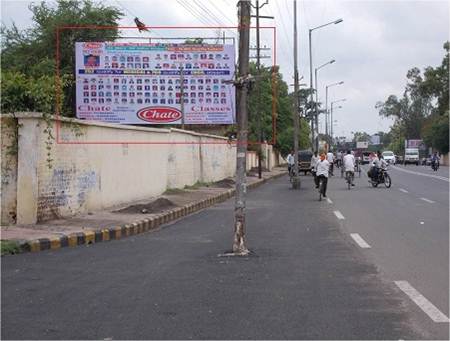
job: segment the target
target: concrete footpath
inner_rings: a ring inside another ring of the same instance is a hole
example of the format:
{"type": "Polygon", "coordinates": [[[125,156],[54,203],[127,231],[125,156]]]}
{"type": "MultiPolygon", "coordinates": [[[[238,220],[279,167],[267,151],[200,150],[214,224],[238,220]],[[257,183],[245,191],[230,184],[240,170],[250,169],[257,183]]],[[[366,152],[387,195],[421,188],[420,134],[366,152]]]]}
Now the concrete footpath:
{"type": "MultiPolygon", "coordinates": [[[[157,229],[163,225],[233,197],[235,192],[233,179],[229,178],[215,183],[207,184],[198,184],[181,189],[169,190],[160,196],[121,205],[110,209],[77,216],[71,218],[48,221],[34,225],[1,227],[1,240],[13,241],[17,243],[21,252],[33,251],[32,252],[84,245],[119,239],[157,229]]],[[[286,173],[286,167],[275,168],[270,172],[263,172],[263,178],[259,179],[253,172],[247,178],[247,184],[249,189],[255,188],[270,179],[279,177],[286,173]]]]}

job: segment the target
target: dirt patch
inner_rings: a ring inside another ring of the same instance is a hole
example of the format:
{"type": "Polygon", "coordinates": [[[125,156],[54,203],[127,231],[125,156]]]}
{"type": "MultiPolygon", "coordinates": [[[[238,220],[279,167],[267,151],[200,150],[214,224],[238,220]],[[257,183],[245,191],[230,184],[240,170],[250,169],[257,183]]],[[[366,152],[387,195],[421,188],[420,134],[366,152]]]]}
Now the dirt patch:
{"type": "Polygon", "coordinates": [[[231,188],[235,186],[235,182],[234,180],[230,178],[226,178],[226,179],[221,180],[213,183],[213,187],[222,188],[231,188]]]}
{"type": "Polygon", "coordinates": [[[113,211],[113,213],[122,213],[129,214],[144,213],[142,214],[151,213],[155,213],[163,211],[171,208],[178,207],[173,202],[168,199],[164,198],[158,198],[158,199],[149,203],[132,205],[122,209],[113,211]]]}

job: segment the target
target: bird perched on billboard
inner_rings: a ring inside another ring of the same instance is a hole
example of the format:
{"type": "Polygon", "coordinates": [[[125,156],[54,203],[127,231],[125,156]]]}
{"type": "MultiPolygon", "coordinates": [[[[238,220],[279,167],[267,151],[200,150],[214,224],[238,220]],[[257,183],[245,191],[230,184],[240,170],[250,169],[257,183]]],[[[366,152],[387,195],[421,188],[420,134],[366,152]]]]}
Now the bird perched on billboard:
{"type": "Polygon", "coordinates": [[[135,23],[139,31],[139,32],[144,31],[148,31],[148,29],[147,29],[145,24],[142,22],[136,17],[134,20],[135,23]]]}

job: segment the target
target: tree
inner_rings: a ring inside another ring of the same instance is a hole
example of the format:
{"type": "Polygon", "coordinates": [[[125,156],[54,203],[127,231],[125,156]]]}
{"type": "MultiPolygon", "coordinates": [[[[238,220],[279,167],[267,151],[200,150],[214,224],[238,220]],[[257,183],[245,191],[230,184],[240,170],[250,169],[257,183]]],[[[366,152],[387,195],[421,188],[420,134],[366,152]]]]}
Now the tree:
{"type": "Polygon", "coordinates": [[[371,138],[371,137],[368,133],[364,132],[353,132],[353,137],[352,141],[355,142],[370,142],[371,138]]]}
{"type": "Polygon", "coordinates": [[[423,137],[424,142],[429,146],[433,147],[441,153],[445,154],[449,152],[449,114],[447,110],[447,113],[443,115],[435,116],[429,125],[424,128],[423,137]]]}
{"type": "MultiPolygon", "coordinates": [[[[93,2],[89,0],[57,0],[53,7],[44,2],[37,4],[31,4],[29,8],[33,14],[33,27],[20,32],[15,25],[10,28],[2,27],[2,78],[4,71],[11,72],[16,75],[22,75],[30,81],[37,81],[42,77],[54,77],[56,65],[56,30],[60,28],[59,40],[60,44],[59,55],[60,74],[68,83],[64,91],[65,98],[64,107],[62,113],[72,117],[74,113],[73,108],[75,101],[75,84],[74,80],[75,62],[75,42],[88,41],[113,41],[119,36],[118,27],[119,20],[123,15],[121,11],[114,7],[104,5],[100,2],[93,2]],[[110,29],[60,29],[64,26],[103,26],[114,27],[110,29]]],[[[38,108],[31,108],[28,110],[38,110],[38,108]]]]}

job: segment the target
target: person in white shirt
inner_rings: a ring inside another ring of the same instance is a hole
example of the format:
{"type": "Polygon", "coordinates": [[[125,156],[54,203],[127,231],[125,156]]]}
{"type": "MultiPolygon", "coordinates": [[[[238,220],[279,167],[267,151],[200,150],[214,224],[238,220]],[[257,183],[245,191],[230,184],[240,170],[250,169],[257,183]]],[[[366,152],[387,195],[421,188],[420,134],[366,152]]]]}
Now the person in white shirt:
{"type": "Polygon", "coordinates": [[[293,156],[294,152],[295,151],[291,151],[288,155],[286,159],[288,164],[288,170],[289,174],[290,174],[292,166],[293,166],[295,162],[294,155],[293,156]]]}
{"type": "Polygon", "coordinates": [[[381,156],[381,152],[378,152],[374,154],[372,159],[371,162],[372,166],[371,170],[372,180],[374,180],[374,182],[377,178],[378,180],[379,170],[381,168],[381,164],[379,156],[381,156]]]}
{"type": "Polygon", "coordinates": [[[317,152],[316,150],[311,158],[310,164],[311,172],[314,178],[314,182],[317,189],[318,187],[318,183],[316,173],[316,167],[317,163],[319,160],[319,158],[317,154],[317,152]]]}
{"type": "Polygon", "coordinates": [[[350,176],[350,181],[352,186],[354,186],[353,179],[354,181],[354,179],[355,159],[350,150],[348,150],[346,155],[344,156],[343,161],[343,165],[346,176],[350,176]]]}
{"type": "Polygon", "coordinates": [[[321,154],[320,156],[320,160],[317,162],[316,167],[316,175],[319,183],[319,180],[322,180],[323,184],[323,196],[326,197],[327,183],[329,174],[330,164],[325,158],[325,154],[321,154]]]}
{"type": "Polygon", "coordinates": [[[330,168],[329,172],[330,176],[333,176],[333,170],[334,156],[332,152],[330,151],[329,151],[326,156],[326,158],[330,166],[330,168]]]}

